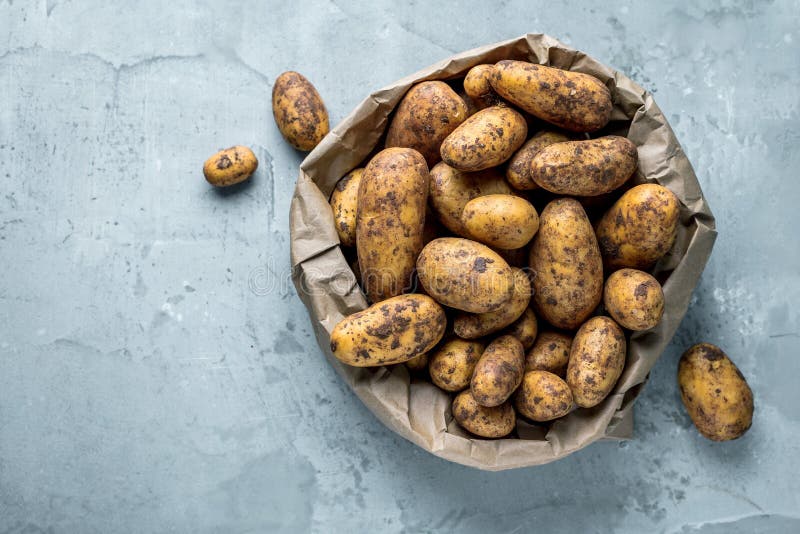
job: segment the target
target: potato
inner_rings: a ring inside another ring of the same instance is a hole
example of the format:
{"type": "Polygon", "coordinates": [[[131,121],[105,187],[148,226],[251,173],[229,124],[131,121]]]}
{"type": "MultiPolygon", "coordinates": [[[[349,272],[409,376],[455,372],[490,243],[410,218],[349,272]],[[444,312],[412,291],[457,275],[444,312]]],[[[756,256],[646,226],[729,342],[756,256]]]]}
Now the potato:
{"type": "Polygon", "coordinates": [[[534,345],[538,332],[538,322],[534,312],[528,307],[519,318],[513,324],[508,327],[504,333],[517,338],[526,350],[530,349],[534,345]]]}
{"type": "Polygon", "coordinates": [[[754,407],[753,394],[746,380],[737,367],[719,347],[705,342],[690,347],[680,358],[678,370],[678,381],[682,400],[695,426],[702,435],[711,440],[724,441],[735,439],[743,435],[751,426],[754,407]]]}
{"type": "Polygon", "coordinates": [[[475,367],[470,386],[473,396],[478,404],[489,407],[498,406],[505,402],[520,385],[524,372],[524,350],[519,340],[511,336],[506,335],[498,338],[488,345],[475,367]]]}
{"type": "Polygon", "coordinates": [[[680,207],[678,199],[669,189],[657,184],[642,184],[632,188],[622,195],[619,199],[603,216],[597,224],[596,231],[605,267],[610,270],[626,267],[644,270],[648,270],[671,249],[675,241],[680,214],[680,207]]]}
{"type": "Polygon", "coordinates": [[[601,81],[590,75],[519,61],[504,60],[496,64],[491,80],[492,86],[501,97],[531,114],[566,130],[578,132],[592,132],[600,129],[609,122],[613,106],[610,91],[601,81]]]}
{"type": "Polygon", "coordinates": [[[476,339],[498,331],[511,324],[519,318],[528,307],[531,295],[531,286],[527,273],[521,269],[512,267],[513,277],[513,295],[509,302],[496,310],[479,314],[459,313],[454,320],[454,332],[463,339],[476,339]]]}
{"type": "Polygon", "coordinates": [[[594,139],[564,142],[550,145],[542,149],[531,158],[530,178],[545,190],[558,194],[576,196],[596,196],[611,192],[619,187],[631,177],[637,167],[638,155],[636,146],[627,138],[619,136],[606,136],[594,139]]]}
{"type": "Polygon", "coordinates": [[[204,164],[203,170],[206,180],[212,185],[219,187],[224,187],[236,184],[245,181],[254,173],[258,166],[258,162],[256,157],[252,150],[244,146],[235,146],[223,150],[210,157],[204,164]]]}
{"type": "Polygon", "coordinates": [[[491,194],[510,194],[512,190],[499,170],[495,168],[473,173],[462,172],[440,161],[430,172],[430,187],[429,194],[431,206],[444,226],[455,234],[464,237],[470,237],[461,220],[461,215],[466,204],[472,199],[491,194]]]}
{"type": "Polygon", "coordinates": [[[463,171],[472,172],[482,170],[499,165],[509,159],[524,142],[527,135],[527,125],[523,116],[509,107],[493,106],[475,113],[454,130],[441,144],[440,153],[442,160],[450,166],[463,171]]]}
{"type": "Polygon", "coordinates": [[[507,435],[513,431],[516,425],[516,415],[511,404],[507,402],[497,407],[486,407],[477,403],[470,390],[465,390],[456,396],[452,405],[452,414],[457,423],[468,432],[484,438],[499,438],[507,435]]]}
{"type": "Polygon", "coordinates": [[[566,376],[572,342],[572,337],[563,333],[552,331],[545,331],[540,333],[526,357],[525,372],[537,370],[546,371],[554,374],[562,378],[566,376]]]}
{"type": "Polygon", "coordinates": [[[417,260],[417,271],[419,280],[426,292],[443,305],[472,313],[483,313],[496,310],[510,301],[513,295],[514,285],[513,272],[506,262],[498,254],[482,244],[464,238],[440,238],[432,241],[424,247],[417,260]]]}
{"type": "Polygon", "coordinates": [[[492,194],[478,197],[468,202],[462,211],[461,220],[469,235],[474,239],[490,246],[505,249],[517,249],[523,247],[532,239],[539,227],[538,215],[533,205],[521,197],[505,194],[492,194]]]}
{"type": "Polygon", "coordinates": [[[588,408],[595,406],[605,399],[611,391],[622,373],[626,358],[626,341],[622,330],[611,318],[599,316],[589,320],[580,327],[572,342],[566,380],[572,392],[576,404],[581,407],[588,408]]]}
{"type": "Polygon", "coordinates": [[[491,85],[491,79],[494,68],[491,64],[476,65],[476,66],[469,70],[463,82],[464,92],[482,109],[496,104],[501,100],[491,85]]]}
{"type": "Polygon", "coordinates": [[[429,358],[428,353],[423,353],[405,362],[406,367],[412,372],[421,372],[425,370],[428,366],[429,358]]]}
{"type": "Polygon", "coordinates": [[[410,290],[416,258],[423,247],[423,234],[428,190],[429,174],[423,157],[413,149],[401,148],[389,148],[380,152],[370,161],[362,175],[358,194],[356,228],[356,243],[364,290],[370,302],[377,302],[410,290]]]}
{"type": "Polygon", "coordinates": [[[603,281],[602,261],[596,239],[590,223],[581,205],[575,199],[561,198],[550,202],[541,213],[540,227],[531,247],[530,256],[530,266],[533,273],[534,302],[537,315],[556,327],[571,330],[582,324],[598,305],[602,297],[603,281]]]}
{"type": "Polygon", "coordinates": [[[444,334],[446,326],[446,316],[441,306],[428,296],[415,294],[397,296],[375,304],[364,310],[346,317],[335,326],[330,337],[330,344],[333,355],[343,363],[358,367],[376,366],[402,363],[427,352],[437,344],[444,334]]]}
{"type": "Polygon", "coordinates": [[[361,179],[364,169],[358,168],[352,171],[339,180],[332,194],[330,202],[334,215],[334,220],[338,236],[342,245],[352,247],[356,245],[356,221],[358,194],[361,179]]]}
{"type": "Polygon", "coordinates": [[[474,369],[485,348],[484,344],[478,341],[470,341],[454,338],[444,343],[430,355],[429,364],[429,372],[432,382],[438,387],[445,391],[452,392],[457,392],[469,387],[474,369]]]}
{"type": "Polygon", "coordinates": [[[446,83],[439,81],[426,81],[414,85],[406,94],[398,106],[388,129],[385,147],[403,147],[415,149],[422,154],[430,167],[440,160],[439,147],[444,139],[467,118],[468,111],[465,102],[446,83]]]}
{"type": "Polygon", "coordinates": [[[533,370],[525,373],[520,389],[515,398],[515,406],[520,414],[536,422],[544,422],[559,418],[569,413],[573,406],[573,395],[567,383],[560,377],[547,371],[533,370]]]}
{"type": "Polygon", "coordinates": [[[506,177],[510,185],[517,190],[532,190],[539,187],[537,183],[531,178],[530,170],[532,158],[541,150],[546,147],[555,143],[560,143],[570,141],[571,137],[561,132],[544,130],[537,133],[528,140],[512,157],[509,161],[506,171],[506,177]]]}
{"type": "Polygon", "coordinates": [[[655,278],[649,274],[635,269],[621,269],[611,274],[605,283],[604,296],[604,306],[613,319],[623,327],[634,331],[647,330],[657,325],[661,319],[664,309],[664,295],[661,286],[655,278]]]}
{"type": "Polygon", "coordinates": [[[305,77],[298,73],[289,71],[283,73],[276,79],[272,93],[272,105],[274,119],[282,135],[294,148],[304,151],[311,151],[329,131],[329,120],[327,111],[319,94],[315,88],[305,77]]]}

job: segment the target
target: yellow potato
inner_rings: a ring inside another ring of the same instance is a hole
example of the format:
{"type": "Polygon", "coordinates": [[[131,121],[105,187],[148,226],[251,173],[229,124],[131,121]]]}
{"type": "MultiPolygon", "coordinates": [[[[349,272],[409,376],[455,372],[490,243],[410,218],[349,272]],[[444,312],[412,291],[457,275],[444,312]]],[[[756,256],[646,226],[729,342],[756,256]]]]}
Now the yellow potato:
{"type": "Polygon", "coordinates": [[[537,315],[556,327],[571,330],[582,324],[597,307],[602,297],[603,281],[602,261],[593,229],[581,205],[575,199],[564,198],[551,201],[543,211],[540,218],[540,227],[531,247],[530,256],[530,266],[533,273],[534,302],[537,315]]]}
{"type": "Polygon", "coordinates": [[[539,334],[535,341],[532,348],[528,353],[526,357],[525,370],[528,371],[538,370],[547,371],[563,378],[565,377],[569,360],[572,341],[572,337],[563,333],[551,331],[544,331],[539,334]]]}
{"type": "Polygon", "coordinates": [[[593,132],[608,124],[613,106],[610,91],[601,81],[590,75],[519,61],[503,60],[496,64],[491,81],[493,88],[501,97],[533,115],[567,130],[578,132],[593,132]]]}
{"type": "Polygon", "coordinates": [[[505,194],[492,194],[478,197],[468,202],[462,211],[461,220],[469,235],[474,239],[490,246],[505,249],[517,249],[523,247],[532,239],[539,227],[538,215],[533,205],[521,197],[505,194]]]}
{"type": "Polygon", "coordinates": [[[516,415],[512,406],[509,402],[496,407],[484,407],[476,402],[470,390],[465,390],[456,396],[452,405],[452,414],[457,423],[468,432],[484,438],[499,438],[507,435],[513,431],[516,425],[516,415]]]}
{"type": "Polygon", "coordinates": [[[528,140],[512,157],[509,161],[506,171],[506,177],[510,185],[517,190],[532,190],[539,187],[537,183],[531,178],[531,160],[542,149],[552,144],[566,142],[573,139],[566,134],[561,132],[544,130],[537,133],[528,140]]]}
{"type": "Polygon", "coordinates": [[[433,383],[444,391],[457,392],[469,387],[474,369],[485,348],[484,344],[478,341],[470,341],[454,338],[443,344],[431,354],[429,364],[429,372],[433,383]]]}
{"type": "Polygon", "coordinates": [[[446,317],[443,309],[432,299],[426,295],[411,294],[402,295],[385,300],[341,320],[332,330],[330,344],[333,355],[345,364],[360,367],[377,366],[401,363],[425,353],[435,346],[443,336],[446,326],[446,317]]]}
{"type": "Polygon", "coordinates": [[[254,173],[258,166],[258,162],[256,157],[252,150],[243,146],[235,146],[219,152],[207,160],[204,164],[203,170],[206,180],[211,184],[218,187],[224,187],[236,184],[245,181],[254,173]]]}
{"type": "Polygon", "coordinates": [[[542,422],[554,420],[568,414],[573,406],[573,395],[567,383],[560,377],[547,371],[533,370],[525,373],[521,386],[515,400],[515,406],[520,414],[536,422],[542,422]]]}
{"type": "Polygon", "coordinates": [[[339,180],[332,194],[330,202],[334,215],[334,220],[338,236],[342,245],[352,247],[356,245],[356,221],[358,194],[363,168],[357,168],[352,171],[339,180]]]}
{"type": "Polygon", "coordinates": [[[506,304],[496,310],[479,314],[461,313],[454,318],[454,332],[463,339],[476,339],[498,331],[508,326],[518,319],[528,307],[531,296],[531,286],[527,273],[521,269],[511,267],[514,277],[513,286],[513,296],[506,304]]]}
{"type": "Polygon", "coordinates": [[[412,277],[416,259],[423,246],[423,236],[429,176],[424,159],[416,150],[401,148],[389,148],[380,152],[370,161],[362,175],[358,195],[356,229],[357,253],[365,292],[370,302],[377,302],[410,290],[412,286],[412,277]]]}
{"type": "Polygon", "coordinates": [[[604,305],[610,316],[623,327],[634,331],[647,330],[657,325],[661,319],[664,309],[664,296],[661,286],[655,278],[649,274],[635,269],[621,269],[611,274],[605,283],[604,296],[604,305]]]}
{"type": "Polygon", "coordinates": [[[474,67],[468,72],[463,82],[464,92],[482,109],[496,104],[500,101],[499,97],[491,86],[491,79],[494,68],[492,64],[482,64],[474,67]]]}
{"type": "Polygon", "coordinates": [[[754,408],[753,394],[744,377],[736,366],[719,347],[706,343],[701,343],[690,348],[681,357],[678,370],[678,381],[682,400],[695,426],[704,437],[716,441],[723,441],[735,439],[743,435],[751,427],[754,408]]]}
{"type": "Polygon", "coordinates": [[[511,335],[519,340],[526,351],[533,346],[538,334],[538,322],[534,313],[530,308],[527,308],[521,316],[513,324],[508,327],[504,333],[507,335],[511,335]]]}
{"type": "Polygon", "coordinates": [[[467,118],[468,109],[465,103],[446,83],[439,81],[426,81],[414,85],[406,94],[398,106],[387,132],[385,147],[403,147],[415,149],[422,154],[429,166],[433,166],[440,159],[439,148],[443,140],[459,125],[467,118]]]}
{"type": "Polygon", "coordinates": [[[305,77],[298,73],[289,71],[283,73],[276,79],[272,94],[272,105],[274,119],[283,137],[296,149],[306,151],[312,150],[329,131],[329,120],[326,108],[317,90],[305,77]]]}
{"type": "Polygon", "coordinates": [[[428,365],[429,357],[427,353],[423,353],[405,362],[406,367],[412,372],[421,372],[425,370],[428,365]]]}
{"type": "Polygon", "coordinates": [[[472,172],[482,170],[499,165],[508,160],[525,141],[527,134],[527,123],[521,114],[508,107],[492,106],[475,113],[454,130],[441,144],[440,152],[442,160],[450,166],[463,171],[472,172]]]}
{"type": "Polygon", "coordinates": [[[525,353],[521,343],[515,337],[506,335],[498,338],[488,345],[475,367],[470,386],[474,398],[478,404],[489,407],[498,406],[505,402],[520,385],[524,372],[525,353]]]}
{"type": "Polygon", "coordinates": [[[576,404],[581,407],[588,408],[595,406],[605,399],[611,391],[622,373],[626,358],[626,341],[622,330],[611,318],[599,316],[589,320],[580,327],[572,342],[566,380],[572,392],[576,404]]]}
{"type": "Polygon", "coordinates": [[[509,302],[513,295],[514,283],[512,270],[501,256],[484,245],[467,239],[459,238],[440,238],[432,241],[424,247],[417,260],[417,271],[419,280],[426,292],[443,305],[472,313],[483,313],[495,310],[509,302]]]}

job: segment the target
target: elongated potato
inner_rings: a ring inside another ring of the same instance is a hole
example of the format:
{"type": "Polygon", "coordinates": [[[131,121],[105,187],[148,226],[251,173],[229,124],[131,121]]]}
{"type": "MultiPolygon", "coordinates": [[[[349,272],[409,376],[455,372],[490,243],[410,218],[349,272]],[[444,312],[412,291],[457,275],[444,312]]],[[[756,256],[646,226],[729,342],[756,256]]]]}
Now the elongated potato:
{"type": "Polygon", "coordinates": [[[333,355],[345,364],[361,367],[387,365],[405,362],[428,351],[436,345],[443,336],[446,326],[446,317],[443,309],[432,299],[426,295],[410,294],[390,298],[345,318],[336,325],[332,331],[330,344],[333,355]]]}
{"type": "Polygon", "coordinates": [[[252,150],[244,146],[234,146],[217,153],[205,161],[203,169],[204,175],[207,181],[211,184],[218,187],[225,187],[245,181],[254,173],[258,166],[258,162],[256,157],[252,150]]]}
{"type": "Polygon", "coordinates": [[[571,330],[582,324],[598,305],[602,297],[603,281],[602,261],[593,229],[581,205],[575,199],[564,198],[551,201],[543,211],[540,218],[540,227],[531,247],[530,256],[530,266],[533,272],[534,301],[537,314],[556,327],[571,330]]]}
{"type": "Polygon", "coordinates": [[[445,391],[452,392],[457,392],[469,387],[474,369],[485,348],[484,344],[478,341],[471,341],[454,338],[444,343],[431,353],[429,360],[429,373],[434,384],[445,391]]]}
{"type": "Polygon", "coordinates": [[[419,280],[426,292],[443,305],[472,313],[483,313],[495,310],[509,302],[513,295],[514,282],[512,269],[498,254],[482,244],[464,238],[440,238],[432,241],[424,247],[417,260],[417,271],[419,280]]]}
{"type": "Polygon", "coordinates": [[[527,273],[521,269],[512,267],[513,277],[513,296],[505,305],[496,310],[479,314],[459,313],[454,320],[454,332],[463,339],[476,339],[498,331],[513,323],[523,314],[528,307],[531,296],[531,286],[527,273]]]}
{"type": "Polygon", "coordinates": [[[626,358],[626,341],[622,330],[611,318],[599,316],[589,320],[581,326],[572,342],[566,380],[570,387],[576,404],[581,407],[588,408],[595,406],[605,399],[611,391],[622,373],[626,358]]]}
{"type": "Polygon", "coordinates": [[[494,69],[494,65],[488,64],[480,64],[469,70],[463,82],[464,92],[482,109],[496,104],[501,100],[491,85],[491,79],[494,69]]]}
{"type": "Polygon", "coordinates": [[[493,106],[475,113],[454,130],[441,144],[440,152],[442,160],[450,166],[463,171],[472,172],[482,170],[499,165],[509,159],[524,142],[527,135],[527,124],[523,116],[511,108],[502,106],[493,106]]]}
{"type": "Polygon", "coordinates": [[[661,319],[664,309],[664,294],[661,286],[655,278],[649,274],[635,269],[621,269],[611,274],[605,283],[604,296],[604,305],[610,316],[623,327],[634,331],[647,330],[657,325],[661,319]]]}
{"type": "Polygon", "coordinates": [[[518,249],[525,246],[533,237],[538,229],[539,223],[538,215],[533,205],[526,200],[518,196],[503,194],[492,194],[478,197],[468,202],[462,211],[461,220],[468,233],[473,239],[493,247],[504,249],[518,249]]]}
{"type": "Polygon", "coordinates": [[[276,79],[272,94],[272,105],[274,119],[283,137],[296,149],[306,151],[312,150],[329,131],[329,120],[327,111],[321,97],[314,86],[303,76],[296,72],[289,71],[283,73],[276,79]]]}
{"type": "Polygon", "coordinates": [[[498,438],[506,436],[513,431],[516,425],[516,415],[512,405],[508,402],[496,407],[486,407],[477,403],[470,390],[465,390],[455,397],[452,406],[452,414],[457,423],[468,432],[484,438],[498,438]]]}
{"type": "Polygon", "coordinates": [[[514,189],[521,190],[532,190],[539,187],[537,183],[531,178],[531,161],[538,152],[549,145],[570,141],[571,137],[561,132],[545,130],[537,133],[528,140],[512,157],[509,161],[506,171],[506,177],[509,183],[514,189]]]}
{"type": "Polygon", "coordinates": [[[330,202],[334,215],[334,220],[338,236],[342,245],[348,246],[352,247],[356,245],[356,221],[358,194],[363,168],[357,168],[352,171],[339,180],[332,194],[330,202]]]}
{"type": "Polygon", "coordinates": [[[680,205],[678,199],[669,189],[657,184],[644,184],[633,187],[623,194],[617,201],[603,216],[597,224],[596,231],[605,266],[610,270],[628,267],[636,269],[647,270],[671,249],[675,241],[680,214],[680,205]]]}
{"type": "Polygon", "coordinates": [[[440,161],[439,148],[444,139],[468,117],[466,103],[446,83],[439,81],[426,81],[414,85],[406,94],[398,106],[387,132],[386,147],[403,147],[415,149],[423,155],[429,167],[440,161]]]}
{"type": "Polygon", "coordinates": [[[573,406],[573,395],[567,383],[557,375],[546,371],[534,370],[525,373],[521,386],[515,398],[515,406],[520,414],[534,421],[541,422],[553,420],[568,414],[573,406]]]}
{"type": "Polygon", "coordinates": [[[470,386],[473,396],[478,404],[489,407],[498,406],[505,402],[517,388],[520,384],[524,373],[524,350],[520,342],[512,336],[501,336],[488,345],[475,367],[470,386]]]}
{"type": "Polygon", "coordinates": [[[619,136],[605,136],[600,138],[559,143],[552,144],[542,149],[531,159],[530,176],[539,186],[548,191],[558,194],[576,196],[596,196],[611,192],[619,187],[631,177],[637,167],[638,155],[636,146],[627,138],[619,136]]]}
{"type": "Polygon", "coordinates": [[[563,333],[552,331],[542,331],[538,336],[533,346],[526,356],[525,368],[526,372],[536,370],[546,371],[554,374],[562,378],[566,376],[567,367],[569,362],[572,339],[569,335],[563,333]]]}
{"type": "Polygon", "coordinates": [[[511,325],[504,331],[504,335],[510,335],[518,339],[526,350],[530,349],[534,344],[538,333],[538,322],[534,312],[528,307],[521,316],[511,325]]]}
{"type": "Polygon", "coordinates": [[[613,106],[610,91],[601,81],[590,75],[520,61],[504,60],[496,63],[492,78],[492,86],[499,95],[532,115],[570,131],[581,132],[593,132],[608,124],[613,106]]]}
{"type": "Polygon", "coordinates": [[[421,155],[414,150],[403,148],[389,148],[380,152],[369,162],[362,176],[358,194],[356,231],[358,256],[364,290],[370,302],[377,302],[410,290],[415,261],[423,246],[423,235],[429,180],[427,167],[421,155]]]}
{"type": "Polygon", "coordinates": [[[723,441],[735,439],[743,435],[751,427],[754,408],[753,394],[743,375],[736,366],[719,347],[705,342],[690,347],[680,358],[678,370],[678,381],[682,400],[694,424],[700,433],[707,438],[716,441],[723,441]]]}

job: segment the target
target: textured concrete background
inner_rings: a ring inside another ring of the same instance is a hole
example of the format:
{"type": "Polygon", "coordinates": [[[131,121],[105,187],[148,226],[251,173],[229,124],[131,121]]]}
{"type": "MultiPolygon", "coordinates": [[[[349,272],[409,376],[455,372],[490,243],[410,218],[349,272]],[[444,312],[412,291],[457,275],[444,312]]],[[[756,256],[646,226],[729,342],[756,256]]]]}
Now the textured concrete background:
{"type": "Polygon", "coordinates": [[[798,359],[800,282],[798,224],[800,2],[708,1],[702,9],[677,2],[461,2],[459,8],[389,1],[313,2],[299,8],[271,2],[132,2],[0,0],[0,333],[0,532],[255,532],[259,531],[478,532],[797,532],[800,528],[798,359]],[[689,314],[637,403],[635,440],[623,444],[602,443],[549,466],[491,474],[437,460],[385,429],[340,382],[315,345],[304,310],[289,282],[287,213],[300,155],[286,147],[273,124],[269,97],[273,80],[284,69],[302,71],[318,86],[336,123],[372,90],[455,52],[529,32],[547,32],[625,72],[655,93],[697,171],[718,221],[720,237],[689,314]],[[752,430],[739,441],[715,445],[698,436],[679,403],[675,379],[677,359],[686,346],[701,339],[723,345],[748,378],[756,395],[756,417],[752,430]],[[216,192],[202,180],[201,163],[216,149],[234,144],[252,145],[262,163],[253,181],[231,192],[216,192]]]}

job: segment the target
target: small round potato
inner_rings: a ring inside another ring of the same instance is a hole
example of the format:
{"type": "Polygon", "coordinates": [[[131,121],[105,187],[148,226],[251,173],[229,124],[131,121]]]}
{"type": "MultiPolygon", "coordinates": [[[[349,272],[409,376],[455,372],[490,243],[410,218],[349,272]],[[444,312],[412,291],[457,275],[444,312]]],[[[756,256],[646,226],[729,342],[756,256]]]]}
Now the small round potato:
{"type": "Polygon", "coordinates": [[[602,316],[594,317],[583,324],[574,337],[571,348],[566,380],[572,391],[575,402],[580,407],[589,408],[595,406],[605,399],[611,391],[622,373],[626,358],[626,341],[622,330],[612,319],[602,316]]]}
{"type": "Polygon", "coordinates": [[[527,124],[523,116],[512,108],[503,106],[493,106],[482,110],[470,117],[454,130],[441,144],[440,152],[442,160],[450,166],[463,171],[472,172],[482,170],[499,165],[509,159],[525,141],[527,134],[527,124]]]}
{"type": "Polygon", "coordinates": [[[572,339],[569,335],[563,333],[552,331],[544,331],[539,334],[532,348],[527,354],[525,368],[526,372],[536,370],[548,371],[562,378],[566,376],[567,368],[569,361],[572,339]]]}
{"type": "Polygon", "coordinates": [[[478,341],[470,341],[454,338],[445,342],[431,354],[429,362],[429,372],[432,382],[444,391],[457,392],[469,387],[475,366],[480,358],[485,348],[484,344],[478,341]]]}
{"type": "Polygon", "coordinates": [[[501,336],[488,345],[475,367],[470,386],[473,396],[478,403],[484,406],[498,406],[505,402],[520,385],[524,372],[524,365],[525,357],[524,350],[520,342],[512,336],[501,336]]]}
{"type": "Polygon", "coordinates": [[[413,372],[422,372],[427,368],[429,359],[428,353],[423,353],[405,362],[406,367],[413,372]]]}
{"type": "Polygon", "coordinates": [[[537,422],[550,421],[561,417],[569,413],[573,406],[573,395],[567,383],[560,377],[547,371],[533,370],[525,373],[520,389],[515,398],[515,405],[519,413],[525,417],[537,422]]]}
{"type": "Polygon", "coordinates": [[[525,199],[518,196],[503,194],[493,194],[478,197],[468,202],[463,211],[461,217],[462,222],[467,231],[472,238],[493,247],[504,249],[517,249],[523,247],[532,239],[539,227],[539,220],[538,215],[533,205],[525,199]]]}
{"type": "Polygon", "coordinates": [[[521,269],[512,267],[514,288],[512,298],[504,305],[496,310],[479,314],[460,313],[455,317],[453,325],[456,335],[464,339],[476,339],[498,331],[511,324],[519,318],[528,307],[531,296],[531,286],[527,273],[521,269]]]}
{"type": "Polygon", "coordinates": [[[258,162],[256,157],[252,150],[244,146],[235,146],[230,148],[223,150],[211,157],[204,163],[203,171],[206,179],[210,184],[219,187],[224,187],[236,184],[245,181],[254,173],[258,166],[258,162]]]}
{"type": "Polygon", "coordinates": [[[321,97],[314,86],[303,76],[296,72],[289,71],[281,74],[276,80],[273,88],[272,97],[273,116],[282,135],[294,148],[304,151],[311,151],[329,131],[329,120],[327,111],[321,97]]]}
{"type": "Polygon", "coordinates": [[[702,435],[711,440],[722,441],[735,439],[743,435],[751,426],[754,409],[753,394],[744,377],[736,366],[719,347],[705,342],[689,348],[680,358],[678,370],[678,381],[682,400],[695,426],[702,435]]]}
{"type": "Polygon", "coordinates": [[[512,157],[509,161],[506,171],[506,177],[509,183],[514,189],[521,190],[532,190],[539,187],[537,183],[531,178],[531,161],[536,154],[544,148],[552,144],[566,142],[573,139],[569,136],[561,132],[544,130],[537,133],[528,140],[512,157]]]}
{"type": "Polygon", "coordinates": [[[538,322],[535,314],[532,309],[527,308],[519,318],[503,333],[515,337],[522,343],[524,349],[527,350],[533,346],[538,334],[538,322]]]}
{"type": "Polygon", "coordinates": [[[332,194],[330,202],[334,215],[334,220],[338,236],[342,245],[352,247],[356,245],[356,221],[358,194],[361,179],[364,169],[358,168],[352,171],[339,180],[332,194]]]}
{"type": "Polygon", "coordinates": [[[476,65],[476,66],[469,70],[463,82],[464,92],[482,109],[496,104],[501,100],[491,85],[491,79],[495,65],[487,64],[476,65]]]}
{"type": "Polygon", "coordinates": [[[477,403],[470,390],[465,390],[456,396],[452,405],[452,414],[457,423],[468,432],[484,438],[499,438],[510,434],[516,426],[516,415],[512,405],[508,402],[496,407],[486,407],[477,403]]]}
{"type": "Polygon", "coordinates": [[[623,327],[634,331],[647,330],[657,325],[661,319],[664,309],[664,295],[661,286],[655,278],[649,274],[642,271],[627,268],[616,271],[610,275],[605,284],[604,295],[604,305],[610,316],[623,327]]]}

